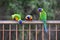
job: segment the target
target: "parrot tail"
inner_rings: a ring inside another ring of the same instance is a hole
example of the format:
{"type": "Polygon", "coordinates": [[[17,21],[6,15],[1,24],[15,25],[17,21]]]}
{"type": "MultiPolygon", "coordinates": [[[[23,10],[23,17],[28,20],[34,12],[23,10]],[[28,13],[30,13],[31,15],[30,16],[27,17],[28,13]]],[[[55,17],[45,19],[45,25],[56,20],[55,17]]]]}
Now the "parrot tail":
{"type": "Polygon", "coordinates": [[[44,23],[44,29],[47,33],[48,32],[47,25],[48,24],[44,23]]]}

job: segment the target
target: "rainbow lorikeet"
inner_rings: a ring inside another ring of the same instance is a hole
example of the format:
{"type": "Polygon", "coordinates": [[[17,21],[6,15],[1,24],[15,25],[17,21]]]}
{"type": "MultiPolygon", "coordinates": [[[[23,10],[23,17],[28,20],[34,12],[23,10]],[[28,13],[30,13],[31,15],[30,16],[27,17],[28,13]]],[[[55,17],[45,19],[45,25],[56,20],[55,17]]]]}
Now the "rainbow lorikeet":
{"type": "Polygon", "coordinates": [[[39,20],[42,20],[44,25],[44,30],[47,32],[48,31],[46,22],[47,20],[47,15],[45,11],[41,8],[38,8],[39,16],[39,20]]]}
{"type": "Polygon", "coordinates": [[[30,15],[28,15],[24,18],[28,21],[32,21],[32,16],[30,15]]]}
{"type": "Polygon", "coordinates": [[[20,25],[21,23],[22,25],[21,15],[19,14],[13,14],[12,17],[12,19],[18,21],[20,25]]]}

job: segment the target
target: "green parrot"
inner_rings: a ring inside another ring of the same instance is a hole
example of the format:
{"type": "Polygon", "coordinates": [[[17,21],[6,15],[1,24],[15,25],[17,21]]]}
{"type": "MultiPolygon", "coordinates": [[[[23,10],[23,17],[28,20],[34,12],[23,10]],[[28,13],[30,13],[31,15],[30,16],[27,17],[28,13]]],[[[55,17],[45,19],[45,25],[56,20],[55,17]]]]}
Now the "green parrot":
{"type": "Polygon", "coordinates": [[[21,15],[22,14],[13,14],[12,17],[12,19],[18,21],[20,25],[21,23],[22,25],[21,15]]]}
{"type": "Polygon", "coordinates": [[[44,25],[44,29],[47,33],[48,31],[46,22],[47,18],[47,15],[45,11],[41,8],[38,8],[39,16],[39,20],[42,20],[44,25]]]}
{"type": "Polygon", "coordinates": [[[17,21],[21,20],[21,15],[17,14],[13,14],[12,16],[12,20],[13,19],[17,21]]]}

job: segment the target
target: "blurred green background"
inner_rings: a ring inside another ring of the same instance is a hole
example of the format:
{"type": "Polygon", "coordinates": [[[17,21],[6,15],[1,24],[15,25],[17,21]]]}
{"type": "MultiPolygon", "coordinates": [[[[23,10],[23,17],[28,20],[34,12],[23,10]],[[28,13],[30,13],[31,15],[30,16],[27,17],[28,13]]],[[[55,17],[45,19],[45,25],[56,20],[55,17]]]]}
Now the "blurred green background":
{"type": "Polygon", "coordinates": [[[11,15],[15,13],[14,12],[22,13],[22,19],[24,19],[27,14],[29,14],[33,16],[34,20],[36,20],[36,17],[37,17],[38,20],[38,17],[40,15],[37,14],[37,12],[38,14],[37,9],[40,7],[44,8],[48,16],[48,20],[60,20],[59,16],[60,18],[60,0],[0,0],[0,19],[3,20],[11,20],[11,15]],[[37,16],[35,15],[37,15],[39,15],[37,16]]]}

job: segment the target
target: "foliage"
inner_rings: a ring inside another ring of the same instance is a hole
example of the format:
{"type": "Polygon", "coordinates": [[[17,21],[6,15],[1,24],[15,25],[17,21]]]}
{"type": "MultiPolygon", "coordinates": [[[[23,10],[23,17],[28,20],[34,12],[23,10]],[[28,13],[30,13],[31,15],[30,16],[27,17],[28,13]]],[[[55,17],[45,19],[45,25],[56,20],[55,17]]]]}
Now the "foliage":
{"type": "Polygon", "coordinates": [[[57,4],[56,0],[24,0],[26,1],[22,0],[10,0],[9,2],[9,6],[10,10],[11,8],[15,11],[20,12],[24,15],[23,18],[24,20],[24,18],[27,14],[31,14],[31,13],[34,9],[35,7],[37,11],[37,8],[41,7],[44,8],[47,13],[47,14],[49,18],[48,19],[52,19],[53,20],[55,16],[54,12],[55,10],[54,9],[56,8],[57,4]],[[51,18],[51,17],[52,17],[53,18],[51,18]]]}

